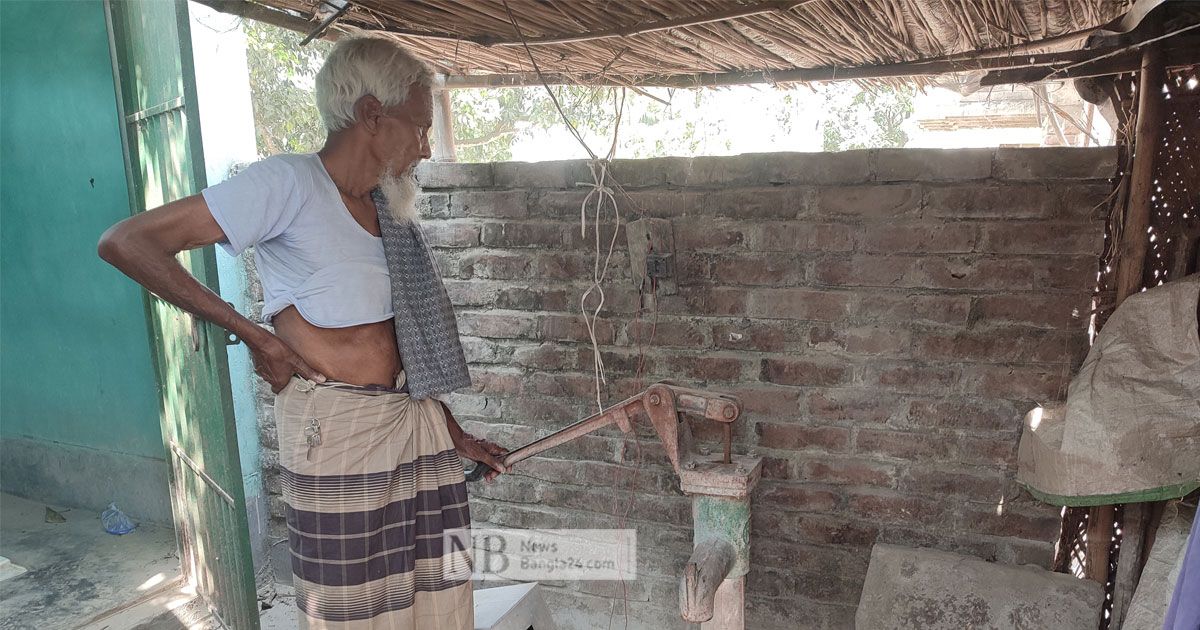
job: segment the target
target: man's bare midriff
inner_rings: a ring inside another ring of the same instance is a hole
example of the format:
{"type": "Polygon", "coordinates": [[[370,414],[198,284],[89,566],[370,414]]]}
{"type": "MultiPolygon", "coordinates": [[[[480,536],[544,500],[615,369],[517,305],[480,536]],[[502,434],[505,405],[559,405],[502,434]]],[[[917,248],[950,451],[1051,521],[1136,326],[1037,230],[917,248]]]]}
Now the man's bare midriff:
{"type": "Polygon", "coordinates": [[[310,365],[328,379],[358,385],[377,385],[393,386],[401,365],[392,319],[342,328],[321,328],[306,321],[294,306],[288,306],[274,316],[272,321],[276,334],[310,365]]]}

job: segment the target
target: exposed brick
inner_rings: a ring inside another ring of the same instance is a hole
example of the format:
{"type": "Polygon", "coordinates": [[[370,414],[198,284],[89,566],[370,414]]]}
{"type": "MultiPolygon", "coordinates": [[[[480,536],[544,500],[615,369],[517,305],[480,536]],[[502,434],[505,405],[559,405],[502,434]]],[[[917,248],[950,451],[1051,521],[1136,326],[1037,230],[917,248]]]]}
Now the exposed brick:
{"type": "Polygon", "coordinates": [[[517,422],[542,429],[553,429],[565,427],[577,420],[579,416],[579,406],[572,402],[560,399],[536,398],[523,395],[506,398],[503,402],[503,410],[506,421],[517,422]]]}
{"type": "Polygon", "coordinates": [[[1087,254],[1098,256],[1102,253],[1104,243],[1102,225],[1098,223],[1092,226],[1075,223],[1049,222],[1030,222],[999,224],[988,224],[983,227],[983,239],[977,248],[979,252],[1006,254],[1066,254],[1070,255],[1087,254]]]}
{"type": "Polygon", "coordinates": [[[794,183],[824,185],[865,181],[869,176],[868,150],[833,153],[788,153],[746,154],[729,157],[698,157],[693,159],[686,181],[680,183],[689,186],[715,186],[794,183]]]}
{"type": "Polygon", "coordinates": [[[588,374],[553,372],[535,372],[528,376],[528,387],[537,395],[556,397],[573,397],[583,399],[593,398],[595,394],[595,384],[594,375],[588,374]]]}
{"type": "Polygon", "coordinates": [[[999,435],[995,437],[960,436],[956,441],[954,460],[967,464],[1004,467],[1011,470],[1015,469],[1017,448],[1019,441],[1019,434],[1014,432],[1006,435],[999,435]]]}
{"type": "Polygon", "coordinates": [[[672,229],[674,244],[676,251],[685,251],[736,248],[743,243],[744,236],[742,229],[739,225],[722,222],[714,222],[710,217],[682,217],[672,220],[672,229]]]}
{"type": "Polygon", "coordinates": [[[460,163],[423,161],[417,168],[415,172],[418,184],[424,189],[438,189],[451,188],[455,189],[468,188],[489,187],[493,185],[492,171],[493,165],[489,163],[460,163]]]}
{"type": "Polygon", "coordinates": [[[1085,330],[1087,320],[1090,315],[1090,298],[1083,295],[1049,295],[1037,293],[983,296],[976,299],[972,315],[972,319],[978,322],[994,323],[998,322],[1036,326],[1085,330]]]}
{"type": "Polygon", "coordinates": [[[760,506],[769,505],[770,509],[811,512],[832,512],[841,505],[841,496],[833,491],[810,484],[782,483],[765,483],[760,485],[753,500],[760,506]]]}
{"type": "Polygon", "coordinates": [[[894,149],[886,148],[874,150],[874,155],[876,180],[881,182],[904,181],[975,180],[991,177],[994,150],[989,148],[951,149],[894,149]]]}
{"type": "Polygon", "coordinates": [[[985,289],[1026,290],[1034,288],[1033,266],[1028,259],[1007,259],[970,256],[917,256],[858,255],[848,258],[834,258],[817,261],[813,279],[820,284],[842,286],[897,287],[981,290],[985,289]]]}
{"type": "Polygon", "coordinates": [[[673,372],[678,372],[690,378],[706,381],[714,380],[719,381],[731,381],[738,380],[742,373],[745,364],[744,360],[733,358],[720,358],[708,356],[678,356],[670,359],[668,364],[673,372]]]}
{"type": "Polygon", "coordinates": [[[469,312],[459,311],[457,315],[458,325],[461,333],[480,337],[495,338],[532,338],[537,329],[538,323],[537,318],[530,314],[510,312],[469,312]]]}
{"type": "Polygon", "coordinates": [[[942,295],[914,295],[906,293],[876,292],[858,294],[853,311],[855,319],[875,321],[949,324],[965,324],[971,309],[971,298],[966,296],[942,295]]]}
{"type": "Polygon", "coordinates": [[[625,329],[625,337],[630,344],[636,345],[640,344],[657,347],[705,347],[707,343],[706,326],[687,321],[648,321],[644,319],[628,322],[625,329]]]}
{"type": "Polygon", "coordinates": [[[822,459],[806,458],[801,464],[801,478],[810,481],[833,484],[844,484],[860,486],[894,487],[896,483],[897,467],[893,465],[870,459],[854,458],[822,459]]]}
{"type": "Polygon", "coordinates": [[[522,218],[529,215],[526,200],[526,192],[522,190],[511,190],[507,191],[487,191],[453,192],[450,198],[450,212],[453,217],[522,218]]]}
{"type": "Polygon", "coordinates": [[[859,238],[860,250],[870,252],[913,253],[968,253],[975,250],[979,239],[979,227],[969,223],[919,222],[907,223],[869,224],[863,227],[863,231],[859,238]]]}
{"type": "Polygon", "coordinates": [[[1076,148],[1072,147],[1044,147],[1035,149],[1023,148],[1000,148],[996,150],[993,171],[994,177],[1006,179],[1103,179],[1117,176],[1117,155],[1115,147],[1076,148]]]}
{"type": "Polygon", "coordinates": [[[1026,365],[971,365],[964,368],[963,378],[967,392],[987,397],[1029,400],[1036,401],[1058,400],[1064,397],[1069,380],[1066,366],[1026,365]]]}
{"type": "Polygon", "coordinates": [[[809,426],[760,422],[755,426],[760,445],[769,448],[799,450],[816,449],[833,452],[845,452],[849,446],[850,436],[849,429],[843,427],[825,426],[809,426]]]}
{"type": "Polygon", "coordinates": [[[730,392],[739,397],[742,404],[743,415],[748,414],[756,414],[769,418],[777,419],[796,417],[801,395],[800,391],[793,388],[768,385],[743,385],[730,392]]]}
{"type": "Polygon", "coordinates": [[[901,432],[872,429],[858,429],[855,434],[855,451],[864,454],[875,454],[902,459],[917,460],[947,457],[953,448],[951,438],[939,435],[932,435],[926,432],[901,432]]]}
{"type": "MultiPolygon", "coordinates": [[[[585,255],[573,253],[547,253],[543,252],[533,256],[529,268],[530,273],[533,277],[557,280],[573,280],[591,277],[594,269],[594,262],[585,255]]],[[[619,273],[610,275],[620,277],[619,273]]],[[[524,259],[529,260],[528,255],[524,259]]]]}
{"type": "Polygon", "coordinates": [[[535,345],[518,347],[513,349],[511,359],[516,365],[545,369],[575,369],[580,365],[578,349],[549,343],[542,343],[535,345]]]}
{"type": "Polygon", "coordinates": [[[919,427],[984,431],[1012,431],[1020,428],[1024,413],[1019,406],[1011,401],[993,400],[982,401],[957,399],[938,398],[915,400],[910,402],[906,413],[901,416],[900,424],[919,427]]]}
{"type": "Polygon", "coordinates": [[[964,506],[959,516],[960,526],[967,531],[998,536],[1007,536],[1048,542],[1057,539],[1060,529],[1060,517],[1056,509],[1048,505],[1032,513],[1015,511],[1004,507],[1000,501],[1000,497],[986,497],[995,499],[996,507],[964,506]]]}
{"type": "Polygon", "coordinates": [[[571,309],[576,304],[576,296],[570,291],[562,289],[550,289],[518,287],[506,287],[495,292],[495,308],[516,310],[539,311],[562,311],[571,309]]]}
{"type": "Polygon", "coordinates": [[[1036,260],[1034,264],[1035,286],[1039,289],[1079,291],[1080,287],[1090,287],[1094,284],[1099,266],[1099,262],[1095,256],[1055,256],[1055,257],[1036,260]]]}
{"type": "Polygon", "coordinates": [[[499,395],[515,395],[521,393],[524,374],[520,370],[488,368],[477,367],[470,369],[472,384],[471,390],[477,393],[492,396],[499,395]]]}
{"type": "Polygon", "coordinates": [[[713,346],[720,348],[759,351],[780,351],[790,343],[799,340],[799,334],[794,324],[787,322],[755,322],[748,319],[733,323],[716,324],[712,328],[713,346]]]}
{"type": "Polygon", "coordinates": [[[750,300],[746,313],[753,316],[771,319],[786,319],[828,321],[836,321],[846,316],[849,310],[850,294],[839,292],[831,292],[802,289],[781,289],[763,288],[750,293],[750,300]]]}
{"type": "Polygon", "coordinates": [[[679,293],[687,308],[676,311],[688,314],[704,313],[708,315],[721,316],[738,316],[747,314],[750,291],[742,289],[711,287],[679,287],[679,293]]]}
{"type": "Polygon", "coordinates": [[[614,338],[614,326],[611,320],[604,318],[591,320],[591,332],[587,320],[581,315],[547,315],[542,318],[540,326],[541,338],[548,341],[574,341],[579,342],[586,341],[590,342],[593,334],[599,344],[611,344],[614,338]]]}
{"type": "Polygon", "coordinates": [[[470,363],[498,363],[507,360],[511,353],[511,349],[489,340],[470,336],[463,334],[460,339],[466,359],[470,363]]]}
{"type": "Polygon", "coordinates": [[[951,366],[911,364],[875,364],[867,365],[865,379],[867,383],[876,385],[888,391],[911,393],[945,393],[954,388],[959,376],[958,368],[951,366]]]}
{"type": "Polygon", "coordinates": [[[930,218],[991,218],[1008,220],[1052,217],[1059,211],[1060,195],[1047,184],[1035,183],[1031,184],[996,184],[990,185],[968,184],[927,187],[925,194],[925,217],[930,218]]]}
{"type": "Polygon", "coordinates": [[[509,280],[524,279],[529,276],[531,262],[528,257],[516,254],[471,253],[461,259],[459,266],[460,273],[464,276],[485,279],[494,279],[509,280]]]}
{"type": "Polygon", "coordinates": [[[785,480],[797,478],[793,471],[794,464],[790,459],[767,456],[762,458],[762,478],[767,479],[785,480]]]}
{"type": "Polygon", "coordinates": [[[566,188],[574,186],[576,182],[586,181],[591,182],[592,178],[585,164],[578,161],[565,161],[525,162],[505,162],[493,164],[495,186],[505,188],[523,187],[534,188],[566,188]]]}
{"type": "MultiPolygon", "coordinates": [[[[618,202],[625,212],[633,212],[656,218],[666,218],[699,213],[708,207],[708,192],[692,190],[636,190],[616,195],[618,202]]],[[[546,195],[545,200],[557,203],[556,208],[563,208],[559,213],[578,219],[583,194],[572,193],[571,203],[560,200],[554,195],[546,195]]]]}
{"type": "Polygon", "coordinates": [[[705,195],[703,209],[705,216],[730,217],[740,219],[792,219],[807,213],[812,204],[813,190],[805,187],[773,187],[771,188],[736,188],[712,191],[705,195]]]}
{"type": "Polygon", "coordinates": [[[779,286],[802,284],[805,278],[805,268],[789,258],[765,254],[739,254],[714,256],[711,274],[725,284],[779,286]]]}
{"type": "Polygon", "coordinates": [[[1002,470],[991,469],[930,467],[913,465],[900,479],[900,489],[906,492],[920,495],[972,497],[979,500],[995,499],[998,503],[1000,498],[1010,495],[1013,483],[1002,470]]]}
{"type": "Polygon", "coordinates": [[[474,247],[480,244],[480,229],[478,225],[461,222],[442,222],[434,221],[422,224],[423,232],[430,246],[435,247],[458,248],[474,247]]]}
{"type": "Polygon", "coordinates": [[[995,362],[1002,361],[1054,363],[1081,359],[1087,348],[1087,340],[1082,330],[1078,333],[1066,333],[1054,330],[1023,327],[1002,327],[953,332],[949,331],[931,331],[919,333],[915,351],[922,359],[995,362]]]}
{"type": "Polygon", "coordinates": [[[497,295],[499,291],[498,287],[492,284],[478,281],[445,279],[443,283],[452,304],[456,306],[490,306],[496,303],[497,295]]]}
{"type": "Polygon", "coordinates": [[[900,397],[890,393],[858,388],[833,388],[814,390],[807,395],[807,411],[814,418],[823,422],[854,424],[884,424],[893,416],[903,411],[904,406],[900,397]]]}
{"type": "Polygon", "coordinates": [[[911,345],[912,334],[909,330],[871,326],[848,328],[841,335],[843,349],[849,353],[879,356],[894,356],[908,353],[911,345]]]}
{"type": "Polygon", "coordinates": [[[788,221],[789,222],[758,222],[749,230],[748,247],[753,251],[776,251],[789,253],[807,251],[831,252],[852,250],[855,245],[853,226],[842,223],[821,223],[788,221]]]}
{"type": "Polygon", "coordinates": [[[817,211],[824,216],[842,216],[863,219],[883,219],[892,220],[919,216],[921,209],[921,188],[914,185],[898,184],[896,185],[874,185],[837,188],[821,188],[817,195],[817,211]]]}
{"type": "Polygon", "coordinates": [[[611,163],[610,172],[613,178],[625,188],[630,188],[667,185],[681,185],[686,182],[687,174],[691,167],[691,158],[681,157],[664,157],[658,158],[631,160],[616,160],[611,163]]]}
{"type": "Polygon", "coordinates": [[[851,512],[861,517],[879,521],[907,523],[936,524],[944,520],[946,509],[939,502],[885,490],[865,490],[860,492],[851,493],[848,499],[848,505],[851,512]]]}
{"type": "Polygon", "coordinates": [[[785,385],[816,386],[826,386],[839,384],[845,382],[849,377],[850,373],[846,366],[838,362],[805,360],[781,359],[763,359],[761,366],[761,380],[768,382],[785,385]]]}
{"type": "Polygon", "coordinates": [[[423,193],[418,195],[415,201],[415,206],[420,216],[424,219],[445,219],[450,217],[449,202],[449,195],[442,193],[423,193]]]}
{"type": "Polygon", "coordinates": [[[577,234],[577,230],[572,230],[570,225],[559,223],[534,223],[491,222],[483,224],[480,239],[484,246],[505,248],[538,247],[560,248],[564,245],[569,234],[577,234]]]}

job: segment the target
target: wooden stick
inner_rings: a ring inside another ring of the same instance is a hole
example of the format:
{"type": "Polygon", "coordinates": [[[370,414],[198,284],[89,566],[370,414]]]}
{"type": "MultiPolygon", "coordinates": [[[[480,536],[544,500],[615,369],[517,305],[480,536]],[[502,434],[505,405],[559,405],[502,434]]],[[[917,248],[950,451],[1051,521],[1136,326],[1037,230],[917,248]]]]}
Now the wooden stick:
{"type": "Polygon", "coordinates": [[[816,0],[790,0],[788,1],[774,1],[751,5],[745,5],[723,11],[606,30],[564,35],[556,35],[527,38],[523,41],[517,40],[495,41],[484,45],[501,46],[520,46],[524,43],[530,46],[571,43],[637,35],[658,31],[695,26],[715,22],[780,11],[787,11],[816,0]]]}
{"type": "Polygon", "coordinates": [[[1089,511],[1089,518],[1086,533],[1086,543],[1085,556],[1086,560],[1085,577],[1103,585],[1107,583],[1109,572],[1109,562],[1110,552],[1114,530],[1114,505],[1109,505],[1093,507],[1089,511]]]}
{"type": "Polygon", "coordinates": [[[1118,304],[1127,297],[1141,290],[1144,264],[1149,242],[1147,232],[1150,217],[1154,162],[1162,130],[1164,105],[1162,90],[1165,78],[1162,44],[1155,43],[1145,48],[1143,52],[1138,91],[1138,108],[1132,160],[1129,203],[1125,217],[1116,284],[1118,304]]]}
{"type": "MultiPolygon", "coordinates": [[[[1014,57],[987,57],[959,60],[933,59],[890,64],[844,67],[798,68],[775,71],[746,71],[684,75],[654,75],[628,80],[632,84],[645,87],[665,87],[688,88],[756,84],[870,79],[938,75],[948,73],[1010,68],[1050,67],[1073,62],[1086,61],[1095,56],[1111,52],[1112,48],[1069,51],[1014,57]]],[[[539,85],[543,82],[531,72],[506,75],[460,75],[448,77],[446,87],[455,88],[507,87],[539,85]]],[[[546,84],[578,84],[623,85],[612,78],[592,75],[571,76],[553,73],[541,73],[546,84]]]]}

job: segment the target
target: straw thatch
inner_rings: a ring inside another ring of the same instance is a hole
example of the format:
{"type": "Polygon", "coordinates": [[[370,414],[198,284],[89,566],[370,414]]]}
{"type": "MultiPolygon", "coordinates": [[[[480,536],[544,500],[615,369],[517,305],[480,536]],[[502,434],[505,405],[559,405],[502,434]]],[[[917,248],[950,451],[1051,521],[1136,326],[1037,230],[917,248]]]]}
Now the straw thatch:
{"type": "MultiPolygon", "coordinates": [[[[354,0],[333,28],[360,28],[393,32],[448,75],[512,75],[532,72],[522,35],[543,73],[557,73],[590,82],[596,77],[633,83],[656,77],[749,71],[777,72],[799,68],[855,67],[950,56],[1023,45],[1022,50],[1032,50],[1045,39],[1053,47],[1079,48],[1083,37],[1076,36],[1120,16],[1129,8],[1130,0],[506,0],[440,0],[354,0]]],[[[319,0],[256,0],[311,20],[313,29],[333,11],[319,0]]]]}

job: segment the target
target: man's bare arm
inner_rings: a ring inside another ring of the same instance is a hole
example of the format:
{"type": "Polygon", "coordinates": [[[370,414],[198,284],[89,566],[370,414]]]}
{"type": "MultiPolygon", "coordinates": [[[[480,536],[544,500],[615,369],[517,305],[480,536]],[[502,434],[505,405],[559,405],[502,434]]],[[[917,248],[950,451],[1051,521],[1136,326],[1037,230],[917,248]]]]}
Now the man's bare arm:
{"type": "Polygon", "coordinates": [[[311,368],[279,338],[239,313],[218,295],[193,277],[174,256],[180,252],[213,244],[225,239],[225,234],[212,216],[202,195],[192,195],[155,209],[137,214],[110,227],[100,238],[97,251],[100,257],[161,298],[199,317],[234,333],[244,340],[252,352],[256,370],[278,393],[294,372],[312,380],[325,381],[324,377],[311,368]]]}

